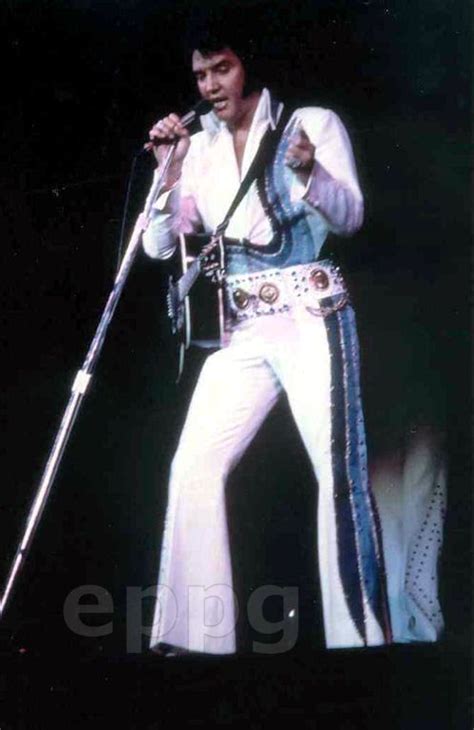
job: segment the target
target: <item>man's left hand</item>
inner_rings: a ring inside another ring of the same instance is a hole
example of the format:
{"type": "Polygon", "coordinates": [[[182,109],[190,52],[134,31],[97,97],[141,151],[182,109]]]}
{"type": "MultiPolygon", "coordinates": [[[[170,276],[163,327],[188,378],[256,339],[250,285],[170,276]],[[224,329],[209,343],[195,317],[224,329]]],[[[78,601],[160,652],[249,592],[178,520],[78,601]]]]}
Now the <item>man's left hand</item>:
{"type": "Polygon", "coordinates": [[[315,158],[315,147],[311,142],[305,131],[300,126],[291,136],[285,157],[285,164],[291,169],[306,183],[313,166],[315,158]]]}

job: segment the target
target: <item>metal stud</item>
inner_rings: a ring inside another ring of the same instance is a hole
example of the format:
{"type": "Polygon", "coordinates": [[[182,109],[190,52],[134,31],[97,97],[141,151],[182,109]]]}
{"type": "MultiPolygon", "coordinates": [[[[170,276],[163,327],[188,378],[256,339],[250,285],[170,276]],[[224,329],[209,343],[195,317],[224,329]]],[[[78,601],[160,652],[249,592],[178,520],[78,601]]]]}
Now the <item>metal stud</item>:
{"type": "Polygon", "coordinates": [[[248,307],[250,300],[250,295],[244,290],[240,288],[236,288],[233,293],[233,299],[236,305],[240,309],[244,309],[248,307]]]}

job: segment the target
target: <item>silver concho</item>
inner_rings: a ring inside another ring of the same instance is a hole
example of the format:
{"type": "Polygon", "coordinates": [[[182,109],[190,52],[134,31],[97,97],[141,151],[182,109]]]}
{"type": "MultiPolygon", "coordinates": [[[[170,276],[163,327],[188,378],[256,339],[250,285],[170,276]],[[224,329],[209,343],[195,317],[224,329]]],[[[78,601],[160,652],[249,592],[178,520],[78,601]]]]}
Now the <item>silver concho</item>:
{"type": "Polygon", "coordinates": [[[266,283],[261,286],[259,292],[259,296],[262,301],[268,304],[272,304],[278,299],[280,294],[279,290],[277,286],[271,283],[266,283]]]}
{"type": "Polygon", "coordinates": [[[310,281],[314,288],[318,290],[323,290],[329,288],[329,278],[327,274],[324,270],[325,269],[317,268],[312,270],[309,276],[310,281]]]}

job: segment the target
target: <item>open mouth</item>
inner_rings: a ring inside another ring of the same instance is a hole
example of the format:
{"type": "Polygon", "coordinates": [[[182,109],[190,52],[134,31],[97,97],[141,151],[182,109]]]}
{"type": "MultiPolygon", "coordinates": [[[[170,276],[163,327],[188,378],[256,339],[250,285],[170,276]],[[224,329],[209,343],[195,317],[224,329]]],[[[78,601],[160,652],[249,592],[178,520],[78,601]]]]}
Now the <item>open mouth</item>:
{"type": "Polygon", "coordinates": [[[226,108],[227,103],[227,99],[223,98],[225,99],[219,99],[212,102],[215,111],[221,111],[226,108]]]}

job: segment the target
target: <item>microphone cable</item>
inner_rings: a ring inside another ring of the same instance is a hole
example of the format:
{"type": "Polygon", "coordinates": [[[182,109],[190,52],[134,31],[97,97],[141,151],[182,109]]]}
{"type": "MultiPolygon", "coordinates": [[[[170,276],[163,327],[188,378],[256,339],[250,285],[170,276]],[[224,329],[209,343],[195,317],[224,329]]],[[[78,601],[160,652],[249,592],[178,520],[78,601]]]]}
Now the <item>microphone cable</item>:
{"type": "Polygon", "coordinates": [[[129,212],[131,192],[135,179],[137,162],[144,152],[142,147],[138,152],[133,155],[130,167],[124,203],[123,205],[117,254],[116,276],[117,275],[121,265],[124,248],[125,231],[129,212]]]}

